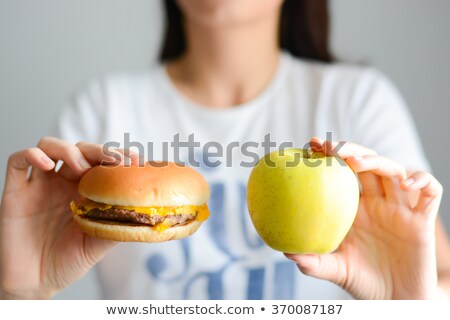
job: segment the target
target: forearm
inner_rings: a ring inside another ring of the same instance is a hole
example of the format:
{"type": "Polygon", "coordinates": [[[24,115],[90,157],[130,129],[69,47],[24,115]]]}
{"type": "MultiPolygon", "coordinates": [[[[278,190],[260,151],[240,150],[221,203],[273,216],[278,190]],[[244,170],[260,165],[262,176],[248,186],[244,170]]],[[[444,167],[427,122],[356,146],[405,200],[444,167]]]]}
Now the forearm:
{"type": "Polygon", "coordinates": [[[438,281],[438,286],[441,292],[441,296],[445,295],[446,300],[450,298],[450,245],[449,238],[446,231],[445,227],[439,215],[438,215],[436,223],[436,255],[437,259],[438,281]]]}
{"type": "Polygon", "coordinates": [[[438,281],[439,297],[442,298],[449,299],[450,297],[450,271],[448,271],[444,273],[439,273],[438,281]]]}

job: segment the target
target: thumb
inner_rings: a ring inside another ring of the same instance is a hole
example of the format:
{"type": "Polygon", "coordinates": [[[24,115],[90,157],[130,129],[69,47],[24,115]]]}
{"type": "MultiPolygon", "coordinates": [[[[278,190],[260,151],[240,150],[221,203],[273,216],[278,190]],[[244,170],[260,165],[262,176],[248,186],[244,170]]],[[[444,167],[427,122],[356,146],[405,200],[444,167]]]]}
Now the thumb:
{"type": "Polygon", "coordinates": [[[291,254],[285,253],[285,256],[296,263],[299,269],[303,274],[317,278],[330,281],[344,288],[347,278],[347,272],[343,261],[335,253],[325,254],[291,254]]]}

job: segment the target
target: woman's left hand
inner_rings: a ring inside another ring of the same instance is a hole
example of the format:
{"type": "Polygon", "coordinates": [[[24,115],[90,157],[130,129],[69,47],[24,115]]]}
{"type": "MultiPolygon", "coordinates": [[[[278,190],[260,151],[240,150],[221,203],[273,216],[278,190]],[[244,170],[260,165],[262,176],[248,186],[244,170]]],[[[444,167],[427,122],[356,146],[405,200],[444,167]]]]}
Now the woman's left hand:
{"type": "MultiPolygon", "coordinates": [[[[435,233],[435,222],[442,194],[442,185],[430,174],[419,170],[406,178],[406,171],[403,166],[389,159],[379,156],[372,150],[350,143],[346,144],[337,152],[358,175],[362,188],[358,212],[352,227],[344,240],[335,252],[321,255],[309,254],[300,255],[286,254],[288,258],[294,260],[304,274],[331,281],[341,286],[357,299],[433,299],[437,293],[437,279],[435,233]]],[[[315,138],[310,141],[312,146],[322,148],[329,154],[336,144],[315,138]]]]}

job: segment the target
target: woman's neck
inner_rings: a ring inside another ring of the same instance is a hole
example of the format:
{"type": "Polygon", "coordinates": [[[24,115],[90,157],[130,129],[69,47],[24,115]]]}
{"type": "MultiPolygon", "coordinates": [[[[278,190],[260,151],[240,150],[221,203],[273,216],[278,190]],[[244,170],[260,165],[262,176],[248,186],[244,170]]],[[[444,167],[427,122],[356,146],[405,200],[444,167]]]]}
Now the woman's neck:
{"type": "Polygon", "coordinates": [[[212,27],[196,24],[186,20],[187,51],[182,57],[168,64],[168,73],[174,83],[183,94],[196,102],[206,106],[224,108],[244,103],[254,98],[261,93],[271,80],[277,68],[280,51],[278,45],[278,13],[274,13],[273,17],[235,26],[216,26],[212,27]]]}

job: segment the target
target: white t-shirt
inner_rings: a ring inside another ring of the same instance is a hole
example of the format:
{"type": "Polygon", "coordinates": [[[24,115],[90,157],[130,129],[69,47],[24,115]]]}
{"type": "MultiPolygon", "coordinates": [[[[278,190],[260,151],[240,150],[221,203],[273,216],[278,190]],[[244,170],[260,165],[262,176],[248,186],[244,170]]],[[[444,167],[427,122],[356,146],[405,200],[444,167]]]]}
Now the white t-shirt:
{"type": "MultiPolygon", "coordinates": [[[[246,186],[251,167],[242,165],[241,161],[248,163],[254,160],[250,153],[264,154],[262,143],[266,135],[279,146],[283,142],[290,142],[296,147],[303,147],[313,135],[325,138],[326,132],[331,132],[334,140],[348,140],[374,149],[380,154],[400,162],[410,169],[429,169],[412,121],[404,102],[391,82],[374,69],[340,64],[324,64],[300,60],[282,52],[278,68],[271,82],[259,96],[245,104],[223,110],[208,108],[189,100],[176,89],[167,75],[165,65],[159,65],[145,74],[109,76],[100,81],[92,81],[86,91],[77,96],[73,104],[64,110],[59,120],[59,133],[61,137],[72,142],[83,140],[99,143],[117,142],[124,146],[126,132],[130,140],[144,145],[146,155],[150,147],[149,142],[153,143],[152,154],[145,158],[176,160],[170,145],[167,157],[163,144],[173,142],[177,133],[180,141],[187,141],[190,134],[201,146],[193,148],[195,157],[200,163],[199,170],[209,182],[212,193],[209,203],[211,216],[193,236],[182,240],[156,244],[122,243],[110,251],[97,267],[104,299],[340,299],[349,297],[345,292],[333,284],[301,275],[294,263],[262,243],[251,224],[246,206],[246,186]],[[205,162],[205,152],[216,152],[216,141],[223,147],[223,157],[211,157],[205,162]],[[209,150],[201,149],[209,141],[209,150]],[[218,167],[216,160],[223,162],[218,167]]],[[[190,153],[184,148],[180,152],[182,160],[188,159],[190,153]]]]}

